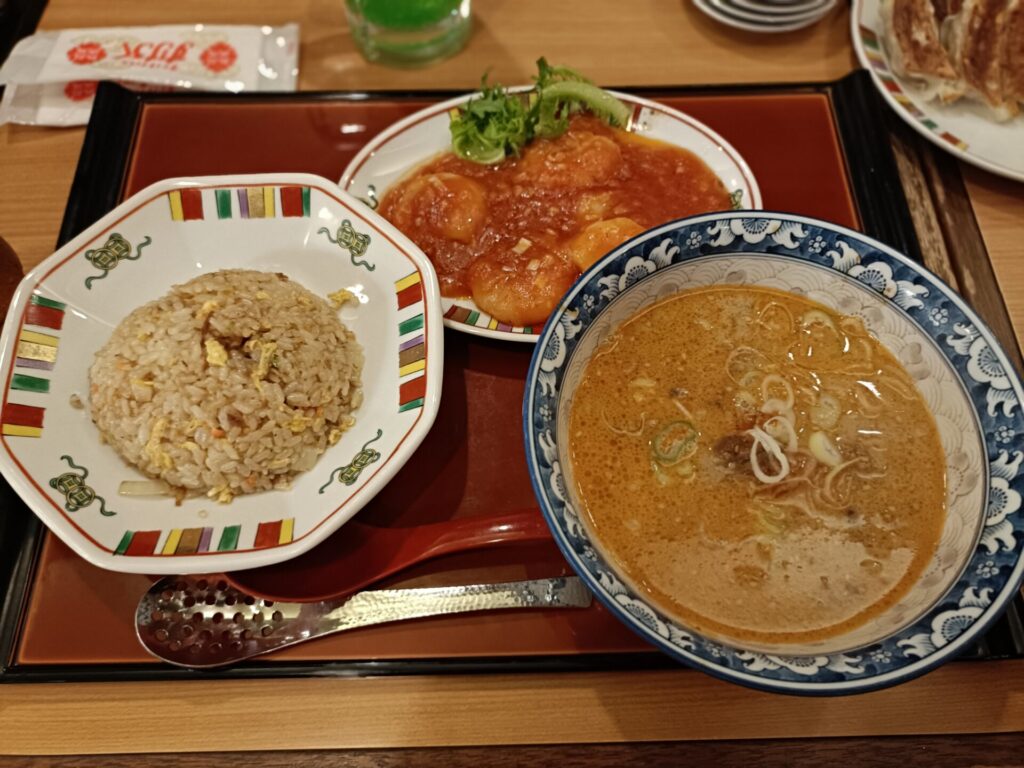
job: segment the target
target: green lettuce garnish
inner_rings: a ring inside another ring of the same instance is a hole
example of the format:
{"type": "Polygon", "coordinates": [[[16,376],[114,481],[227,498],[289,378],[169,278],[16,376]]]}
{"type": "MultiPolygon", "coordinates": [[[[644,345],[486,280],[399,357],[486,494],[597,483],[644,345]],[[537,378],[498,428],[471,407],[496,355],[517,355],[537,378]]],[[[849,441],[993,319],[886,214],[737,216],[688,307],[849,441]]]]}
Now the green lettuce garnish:
{"type": "Polygon", "coordinates": [[[500,85],[488,86],[486,74],[482,79],[480,97],[471,100],[462,108],[453,112],[450,124],[453,151],[461,158],[483,164],[498,163],[510,154],[516,154],[531,138],[528,110],[522,101],[510,95],[500,85]]]}
{"type": "Polygon", "coordinates": [[[613,126],[626,127],[630,116],[630,109],[618,99],[598,87],[570,67],[553,67],[542,57],[537,63],[538,75],[534,78],[535,88],[527,94],[511,94],[499,84],[488,85],[486,75],[482,78],[481,95],[451,113],[450,128],[453,152],[461,158],[483,164],[495,164],[510,156],[517,156],[534,137],[554,138],[568,130],[570,116],[586,110],[613,126]]]}

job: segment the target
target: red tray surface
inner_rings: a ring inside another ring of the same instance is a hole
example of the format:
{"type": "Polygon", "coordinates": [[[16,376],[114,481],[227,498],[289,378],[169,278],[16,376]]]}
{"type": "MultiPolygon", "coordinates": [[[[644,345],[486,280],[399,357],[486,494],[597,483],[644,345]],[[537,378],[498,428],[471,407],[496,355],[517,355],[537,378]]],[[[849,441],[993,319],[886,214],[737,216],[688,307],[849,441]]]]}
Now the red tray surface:
{"type": "MultiPolygon", "coordinates": [[[[360,514],[360,519],[373,524],[402,527],[453,518],[515,510],[535,505],[526,469],[521,429],[521,401],[531,349],[520,344],[492,342],[447,330],[445,376],[441,409],[434,429],[398,478],[360,514]]],[[[425,100],[322,101],[291,98],[243,105],[220,102],[147,104],[143,110],[125,182],[125,197],[163,177],[304,170],[336,180],[348,161],[367,139],[399,118],[429,103],[425,100]]],[[[695,116],[723,135],[747,159],[761,187],[765,208],[811,215],[856,228],[858,221],[827,95],[815,93],[664,98],[659,100],[695,116]]],[[[280,652],[267,661],[531,656],[536,655],[640,651],[649,648],[599,606],[584,610],[504,612],[433,619],[363,629],[323,639],[280,652]]],[[[37,570],[17,654],[19,664],[151,662],[134,637],[133,620],[136,603],[151,581],[145,577],[107,572],[87,564],[49,534],[37,570]]],[[[516,546],[444,558],[419,567],[392,583],[409,585],[466,583],[552,576],[571,572],[553,543],[516,546]]]]}

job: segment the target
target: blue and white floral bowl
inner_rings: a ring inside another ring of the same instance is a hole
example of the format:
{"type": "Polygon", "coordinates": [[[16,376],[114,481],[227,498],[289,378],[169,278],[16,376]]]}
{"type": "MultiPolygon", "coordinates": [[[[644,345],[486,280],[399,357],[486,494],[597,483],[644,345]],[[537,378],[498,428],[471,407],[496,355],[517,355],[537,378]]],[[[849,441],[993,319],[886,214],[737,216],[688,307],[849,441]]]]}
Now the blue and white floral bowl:
{"type": "Polygon", "coordinates": [[[749,686],[790,693],[830,695],[875,689],[906,681],[956,656],[994,620],[1018,589],[1024,572],[1024,513],[1020,510],[1024,485],[1024,389],[993,335],[961,298],[927,270],[882,244],[853,231],[822,221],[786,214],[748,211],[692,217],[646,232],[606,256],[581,277],[545,326],[533,357],[524,398],[524,431],[528,464],[537,497],[562,552],[602,602],[627,625],[668,654],[714,675],[749,686]],[[718,638],[701,636],[664,614],[622,578],[595,545],[580,515],[567,454],[567,425],[573,392],[594,349],[624,320],[644,307],[678,291],[711,284],[750,284],[792,291],[862,319],[869,330],[902,361],[935,416],[947,461],[947,520],[934,558],[910,594],[874,621],[834,639],[797,646],[736,647],[718,638]]]}

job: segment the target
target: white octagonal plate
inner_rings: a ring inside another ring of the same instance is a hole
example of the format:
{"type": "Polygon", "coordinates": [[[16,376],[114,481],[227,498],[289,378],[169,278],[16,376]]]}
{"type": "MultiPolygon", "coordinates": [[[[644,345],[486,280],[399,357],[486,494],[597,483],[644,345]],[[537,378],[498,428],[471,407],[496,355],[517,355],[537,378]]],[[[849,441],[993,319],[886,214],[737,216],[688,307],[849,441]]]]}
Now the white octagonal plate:
{"type": "Polygon", "coordinates": [[[250,568],[285,560],[310,549],[349,519],[393,477],[429,430],[439,405],[443,351],[441,308],[436,274],[426,257],[399,232],[326,179],[303,173],[166,180],[135,194],[26,275],[13,299],[0,341],[0,374],[4,383],[0,469],[17,492],[55,534],[90,562],[111,570],[147,573],[190,573],[250,568]],[[119,497],[120,482],[144,477],[102,442],[88,412],[88,368],[115,326],[132,310],[197,275],[230,267],[282,273],[321,296],[346,287],[360,300],[341,309],[341,319],[354,333],[365,354],[364,402],[354,413],[356,424],[288,489],[241,496],[225,505],[201,496],[184,500],[178,507],[170,497],[119,497]]]}

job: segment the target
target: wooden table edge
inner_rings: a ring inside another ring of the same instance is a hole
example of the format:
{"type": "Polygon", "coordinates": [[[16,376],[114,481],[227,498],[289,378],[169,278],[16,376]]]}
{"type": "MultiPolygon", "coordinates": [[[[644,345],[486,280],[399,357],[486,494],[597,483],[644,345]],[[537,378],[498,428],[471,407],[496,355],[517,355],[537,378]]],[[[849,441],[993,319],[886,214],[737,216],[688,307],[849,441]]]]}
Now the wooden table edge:
{"type": "Polygon", "coordinates": [[[0,687],[0,755],[51,755],[414,747],[765,739],[1024,732],[1024,661],[964,662],[950,664],[914,681],[885,690],[844,697],[810,698],[756,692],[688,670],[546,674],[215,681],[7,685],[0,687]]]}

